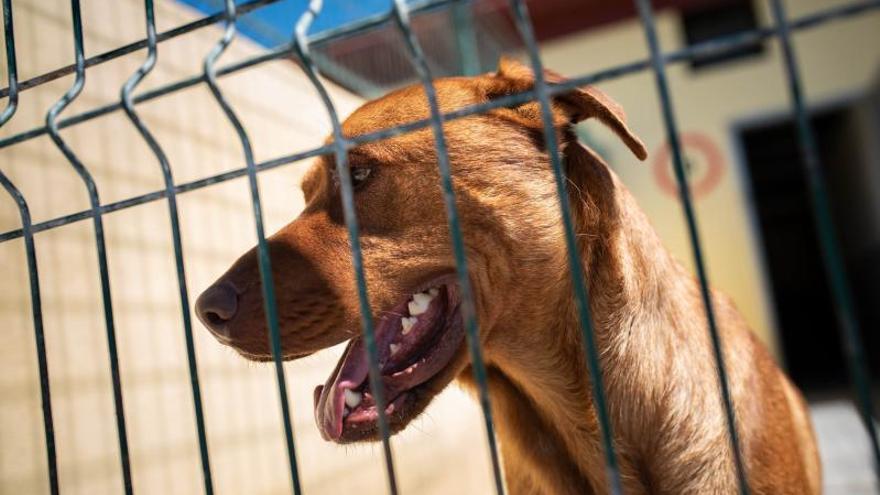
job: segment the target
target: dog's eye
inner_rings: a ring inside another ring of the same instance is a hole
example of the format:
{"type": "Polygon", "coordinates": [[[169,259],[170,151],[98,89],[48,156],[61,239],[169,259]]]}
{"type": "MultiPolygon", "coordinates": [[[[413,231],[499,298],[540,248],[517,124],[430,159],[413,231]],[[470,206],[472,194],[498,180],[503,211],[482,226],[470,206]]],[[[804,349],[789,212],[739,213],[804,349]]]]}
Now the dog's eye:
{"type": "Polygon", "coordinates": [[[371,169],[366,167],[353,167],[351,170],[351,175],[352,185],[355,189],[362,185],[367,179],[371,173],[371,169]]]}

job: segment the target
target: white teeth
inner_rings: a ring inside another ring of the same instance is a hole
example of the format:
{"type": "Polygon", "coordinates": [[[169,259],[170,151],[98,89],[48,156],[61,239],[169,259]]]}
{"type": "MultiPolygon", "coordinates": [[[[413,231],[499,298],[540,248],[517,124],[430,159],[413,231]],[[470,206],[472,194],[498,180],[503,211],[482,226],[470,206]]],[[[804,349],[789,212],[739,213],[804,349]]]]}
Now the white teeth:
{"type": "Polygon", "coordinates": [[[436,297],[439,293],[439,289],[435,287],[430,289],[429,289],[428,293],[432,298],[436,297]]]}
{"type": "Polygon", "coordinates": [[[400,345],[392,343],[392,344],[389,345],[390,351],[390,352],[392,356],[396,354],[400,348],[400,345]]]}
{"type": "Polygon", "coordinates": [[[362,399],[362,394],[358,392],[353,391],[350,389],[344,389],[344,395],[345,403],[349,408],[353,409],[361,403],[362,399]]]}
{"type": "Polygon", "coordinates": [[[411,315],[414,316],[424,313],[428,308],[433,297],[431,295],[424,293],[417,293],[413,295],[413,299],[408,303],[408,308],[411,315]]]}
{"type": "Polygon", "coordinates": [[[417,317],[413,316],[409,317],[405,317],[401,318],[402,331],[403,335],[407,335],[411,331],[413,327],[417,322],[417,317]]]}

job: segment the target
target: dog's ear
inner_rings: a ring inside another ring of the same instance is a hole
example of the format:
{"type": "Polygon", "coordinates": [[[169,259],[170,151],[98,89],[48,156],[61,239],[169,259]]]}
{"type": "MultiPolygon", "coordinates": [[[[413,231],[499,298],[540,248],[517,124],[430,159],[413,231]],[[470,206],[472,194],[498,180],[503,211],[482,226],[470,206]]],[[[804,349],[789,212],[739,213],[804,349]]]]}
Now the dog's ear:
{"type": "MultiPolygon", "coordinates": [[[[624,111],[621,106],[596,88],[585,86],[557,95],[553,98],[554,122],[557,128],[573,124],[589,118],[596,118],[615,132],[640,160],[646,159],[647,151],[641,140],[626,126],[624,111]]],[[[482,78],[484,90],[489,99],[530,90],[534,88],[535,78],[531,68],[511,58],[501,57],[497,73],[482,78]]],[[[536,129],[542,128],[542,123],[539,103],[535,101],[516,107],[517,120],[523,124],[536,129]]],[[[550,86],[566,81],[565,77],[545,69],[543,78],[550,86]]]]}

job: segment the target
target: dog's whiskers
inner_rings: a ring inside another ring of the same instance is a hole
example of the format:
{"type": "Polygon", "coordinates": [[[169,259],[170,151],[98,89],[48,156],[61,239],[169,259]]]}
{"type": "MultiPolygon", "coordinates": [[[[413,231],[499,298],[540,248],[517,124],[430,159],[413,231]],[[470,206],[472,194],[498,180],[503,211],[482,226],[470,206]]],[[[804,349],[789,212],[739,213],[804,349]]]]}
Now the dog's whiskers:
{"type": "Polygon", "coordinates": [[[407,316],[402,313],[391,311],[383,311],[379,313],[383,317],[388,316],[402,317],[407,316]]]}

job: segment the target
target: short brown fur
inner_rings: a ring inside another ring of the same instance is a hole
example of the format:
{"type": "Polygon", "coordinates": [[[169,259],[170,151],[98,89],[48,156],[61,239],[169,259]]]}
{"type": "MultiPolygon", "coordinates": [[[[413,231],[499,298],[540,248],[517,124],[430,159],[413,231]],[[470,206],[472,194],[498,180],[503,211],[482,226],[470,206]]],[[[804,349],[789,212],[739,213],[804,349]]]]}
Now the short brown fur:
{"type": "MultiPolygon", "coordinates": [[[[509,491],[514,495],[608,493],[604,461],[569,271],[556,191],[544,143],[537,102],[444,123],[479,319],[483,354],[489,368],[491,394],[509,491]]],[[[694,277],[672,258],[623,184],[597,155],[576,141],[570,124],[596,117],[614,130],[640,159],[647,155],[640,141],[627,129],[622,110],[596,89],[584,87],[554,99],[554,113],[584,269],[624,490],[628,494],[727,494],[736,492],[736,479],[703,306],[694,277]]],[[[373,315],[382,313],[429,276],[455,272],[439,182],[435,144],[428,128],[356,148],[351,155],[352,166],[371,168],[369,182],[355,193],[373,315]]],[[[348,242],[332,161],[323,157],[310,169],[303,183],[307,206],[298,218],[269,239],[285,357],[297,358],[352,338],[361,331],[348,242]]],[[[814,436],[804,401],[725,296],[713,293],[745,466],[752,494],[816,494],[821,492],[820,468],[814,436]]],[[[269,359],[255,253],[251,250],[220,279],[237,287],[240,307],[234,337],[225,341],[250,359],[269,359]]],[[[532,71],[517,62],[503,59],[497,74],[435,81],[443,112],[533,87],[532,71]]],[[[344,122],[344,133],[354,136],[429,117],[423,89],[411,86],[364,105],[344,122]]],[[[467,352],[462,348],[405,421],[391,425],[398,431],[453,379],[474,388],[467,352]]],[[[551,83],[563,80],[548,72],[551,83]]]]}

